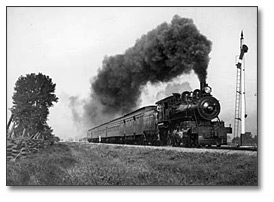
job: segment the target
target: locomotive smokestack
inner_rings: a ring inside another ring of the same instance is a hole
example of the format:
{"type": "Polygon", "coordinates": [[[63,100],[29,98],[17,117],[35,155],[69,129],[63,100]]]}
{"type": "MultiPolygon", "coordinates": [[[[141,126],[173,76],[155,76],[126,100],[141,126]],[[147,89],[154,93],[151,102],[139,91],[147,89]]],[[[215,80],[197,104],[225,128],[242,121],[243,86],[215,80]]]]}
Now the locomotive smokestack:
{"type": "Polygon", "coordinates": [[[200,81],[200,88],[201,92],[203,92],[204,87],[207,86],[207,85],[206,81],[200,81]]]}

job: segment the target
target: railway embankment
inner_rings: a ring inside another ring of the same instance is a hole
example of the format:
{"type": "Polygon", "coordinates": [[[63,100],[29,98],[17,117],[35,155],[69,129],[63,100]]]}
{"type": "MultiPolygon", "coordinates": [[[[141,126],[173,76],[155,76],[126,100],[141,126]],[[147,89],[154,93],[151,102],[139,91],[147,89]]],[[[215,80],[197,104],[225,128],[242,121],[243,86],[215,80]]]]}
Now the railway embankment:
{"type": "Polygon", "coordinates": [[[166,148],[168,149],[134,146],[94,144],[73,142],[67,143],[63,142],[54,145],[37,153],[31,155],[26,158],[7,162],[7,185],[250,185],[256,186],[258,182],[258,168],[257,155],[238,152],[213,152],[212,150],[206,151],[190,150],[179,148],[166,148]]]}

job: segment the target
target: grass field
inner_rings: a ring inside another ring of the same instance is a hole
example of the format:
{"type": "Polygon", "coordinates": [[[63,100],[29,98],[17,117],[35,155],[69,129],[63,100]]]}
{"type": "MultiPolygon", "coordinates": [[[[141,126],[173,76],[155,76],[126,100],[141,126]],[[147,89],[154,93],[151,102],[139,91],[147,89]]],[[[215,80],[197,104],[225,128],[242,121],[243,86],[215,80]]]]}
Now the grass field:
{"type": "Polygon", "coordinates": [[[58,143],[41,152],[15,162],[7,162],[7,185],[258,185],[257,166],[257,156],[233,154],[232,155],[216,153],[190,153],[167,150],[144,148],[125,147],[116,145],[111,146],[94,144],[68,143],[58,143]]]}

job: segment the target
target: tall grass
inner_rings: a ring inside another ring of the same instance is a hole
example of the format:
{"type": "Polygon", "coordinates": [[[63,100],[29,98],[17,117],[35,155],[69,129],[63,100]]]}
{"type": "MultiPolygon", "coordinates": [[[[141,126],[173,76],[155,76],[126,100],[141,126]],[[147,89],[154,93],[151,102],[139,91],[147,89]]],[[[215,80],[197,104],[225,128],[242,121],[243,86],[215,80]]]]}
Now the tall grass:
{"type": "Polygon", "coordinates": [[[46,150],[25,159],[21,159],[15,162],[7,162],[7,185],[257,185],[258,181],[257,170],[257,156],[252,156],[235,154],[231,155],[216,153],[186,153],[175,151],[155,149],[100,145],[73,143],[65,143],[55,145],[46,150]]]}

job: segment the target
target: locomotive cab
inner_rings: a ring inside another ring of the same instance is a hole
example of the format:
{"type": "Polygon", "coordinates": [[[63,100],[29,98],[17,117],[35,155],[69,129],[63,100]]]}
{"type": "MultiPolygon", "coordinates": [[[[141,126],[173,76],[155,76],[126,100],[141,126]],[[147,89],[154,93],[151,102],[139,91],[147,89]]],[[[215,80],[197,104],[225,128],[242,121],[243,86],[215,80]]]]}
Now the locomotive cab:
{"type": "Polygon", "coordinates": [[[159,122],[163,122],[169,120],[170,118],[170,116],[172,112],[172,105],[174,105],[175,101],[176,100],[174,96],[170,96],[166,98],[162,100],[161,100],[156,103],[157,107],[158,115],[158,120],[159,122]]]}

